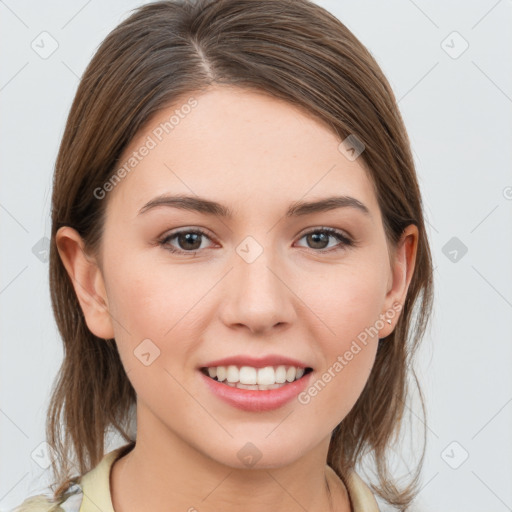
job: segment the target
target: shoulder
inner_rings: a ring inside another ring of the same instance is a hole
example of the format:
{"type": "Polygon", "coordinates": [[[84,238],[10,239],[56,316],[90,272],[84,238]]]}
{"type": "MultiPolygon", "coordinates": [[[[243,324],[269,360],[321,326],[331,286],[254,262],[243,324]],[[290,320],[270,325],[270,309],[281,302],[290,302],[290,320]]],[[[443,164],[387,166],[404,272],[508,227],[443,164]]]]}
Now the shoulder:
{"type": "Polygon", "coordinates": [[[80,512],[91,511],[114,512],[111,500],[109,477],[111,466],[115,460],[129,451],[135,446],[133,442],[122,446],[106,454],[97,466],[75,480],[65,492],[60,500],[53,500],[50,493],[41,494],[27,498],[22,504],[8,512],[80,512]]]}
{"type": "Polygon", "coordinates": [[[354,512],[379,512],[379,508],[374,495],[368,486],[356,472],[353,470],[348,473],[345,482],[347,487],[354,512]]]}
{"type": "Polygon", "coordinates": [[[354,469],[349,470],[345,475],[338,475],[334,469],[327,464],[327,469],[336,480],[341,480],[345,486],[351,506],[352,512],[379,512],[379,507],[374,495],[369,487],[357,473],[354,469]]]}
{"type": "Polygon", "coordinates": [[[27,498],[17,507],[11,510],[10,512],[79,512],[83,496],[82,487],[78,484],[74,484],[65,492],[60,500],[54,500],[50,494],[41,494],[27,498]]]}

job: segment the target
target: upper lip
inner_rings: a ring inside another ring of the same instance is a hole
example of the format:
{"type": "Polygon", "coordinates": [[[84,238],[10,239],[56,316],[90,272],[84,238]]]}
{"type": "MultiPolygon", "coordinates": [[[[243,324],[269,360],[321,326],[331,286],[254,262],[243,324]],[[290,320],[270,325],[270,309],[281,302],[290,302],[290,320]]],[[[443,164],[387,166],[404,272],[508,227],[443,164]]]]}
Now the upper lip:
{"type": "Polygon", "coordinates": [[[234,365],[239,367],[244,366],[248,366],[257,368],[261,368],[271,366],[292,366],[300,368],[309,368],[309,366],[302,362],[288,357],[277,355],[269,355],[257,358],[245,355],[237,355],[208,362],[200,366],[203,368],[234,365]]]}

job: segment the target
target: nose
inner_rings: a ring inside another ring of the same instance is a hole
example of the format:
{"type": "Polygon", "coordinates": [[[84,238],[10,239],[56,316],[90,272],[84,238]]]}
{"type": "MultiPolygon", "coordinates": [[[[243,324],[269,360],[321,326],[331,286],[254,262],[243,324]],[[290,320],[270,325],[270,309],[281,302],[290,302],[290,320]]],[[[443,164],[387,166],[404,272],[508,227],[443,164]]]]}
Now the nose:
{"type": "Polygon", "coordinates": [[[238,256],[233,269],[229,274],[225,290],[225,298],[220,314],[222,322],[230,328],[241,329],[245,328],[254,334],[265,334],[278,327],[282,329],[286,325],[290,325],[295,317],[295,311],[293,306],[294,296],[292,283],[287,282],[286,273],[282,271],[282,265],[278,265],[275,258],[268,256],[269,250],[265,250],[255,261],[248,263],[238,256]]]}

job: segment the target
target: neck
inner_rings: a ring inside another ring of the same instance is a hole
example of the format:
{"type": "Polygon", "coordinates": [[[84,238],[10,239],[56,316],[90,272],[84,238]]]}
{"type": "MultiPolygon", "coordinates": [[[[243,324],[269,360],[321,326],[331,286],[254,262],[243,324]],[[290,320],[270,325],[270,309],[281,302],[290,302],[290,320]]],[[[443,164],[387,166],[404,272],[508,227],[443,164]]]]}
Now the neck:
{"type": "Polygon", "coordinates": [[[174,510],[193,512],[212,512],[220,510],[224,512],[237,512],[242,509],[246,512],[263,512],[273,508],[288,512],[318,512],[323,511],[350,512],[349,498],[345,486],[332,469],[325,464],[329,438],[299,459],[285,466],[270,468],[235,468],[220,463],[206,456],[167,431],[164,444],[160,435],[146,435],[146,430],[138,428],[137,443],[131,451],[116,461],[112,467],[110,478],[112,503],[116,512],[129,512],[146,509],[155,512],[174,510]]]}

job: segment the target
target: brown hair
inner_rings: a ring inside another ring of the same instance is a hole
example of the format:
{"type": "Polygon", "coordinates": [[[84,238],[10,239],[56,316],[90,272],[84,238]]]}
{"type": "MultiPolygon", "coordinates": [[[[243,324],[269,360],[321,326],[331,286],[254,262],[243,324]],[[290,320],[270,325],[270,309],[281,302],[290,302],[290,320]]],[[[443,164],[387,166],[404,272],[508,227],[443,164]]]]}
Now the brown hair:
{"type": "MultiPolygon", "coordinates": [[[[324,122],[342,140],[353,134],[366,146],[361,157],[374,186],[390,247],[395,248],[406,225],[417,225],[419,234],[415,269],[401,315],[393,333],[379,343],[374,366],[365,388],[351,411],[333,431],[327,462],[341,478],[369,452],[374,457],[379,483],[373,490],[391,504],[405,510],[415,496],[425,450],[407,488],[399,489],[390,474],[385,455],[398,438],[408,391],[407,378],[410,372],[418,382],[410,363],[427,326],[433,298],[432,262],[422,211],[422,203],[408,137],[391,88],[372,55],[340,21],[324,9],[307,0],[184,0],[155,2],[140,7],[106,37],[84,73],[71,108],[56,163],[52,201],[52,228],[50,258],[50,284],[53,309],[64,344],[64,360],[53,389],[47,420],[47,439],[57,455],[53,463],[55,495],[58,499],[69,485],[72,465],[81,475],[96,466],[104,455],[105,435],[109,427],[133,444],[126,427],[136,396],[120,360],[115,341],[97,338],[88,329],[72,285],[57,251],[55,236],[59,227],[70,226],[78,230],[91,252],[100,246],[106,202],[93,194],[113,175],[123,150],[154,114],[188,94],[204,91],[210,84],[226,84],[263,91],[293,104],[324,122]]],[[[424,416],[426,408],[418,385],[424,416]]]]}

